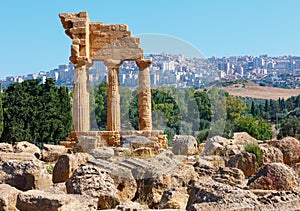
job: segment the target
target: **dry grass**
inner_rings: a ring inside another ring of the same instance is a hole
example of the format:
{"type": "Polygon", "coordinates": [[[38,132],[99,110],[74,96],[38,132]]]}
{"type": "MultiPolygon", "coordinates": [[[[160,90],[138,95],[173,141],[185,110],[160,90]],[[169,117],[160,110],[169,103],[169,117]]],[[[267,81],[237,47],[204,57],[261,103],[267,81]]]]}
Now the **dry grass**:
{"type": "Polygon", "coordinates": [[[244,84],[236,84],[226,87],[222,88],[226,91],[231,95],[236,96],[247,97],[263,99],[272,99],[277,100],[280,98],[288,99],[292,96],[296,96],[300,95],[300,89],[286,89],[280,88],[268,87],[260,86],[252,82],[248,82],[243,85],[244,84]]]}

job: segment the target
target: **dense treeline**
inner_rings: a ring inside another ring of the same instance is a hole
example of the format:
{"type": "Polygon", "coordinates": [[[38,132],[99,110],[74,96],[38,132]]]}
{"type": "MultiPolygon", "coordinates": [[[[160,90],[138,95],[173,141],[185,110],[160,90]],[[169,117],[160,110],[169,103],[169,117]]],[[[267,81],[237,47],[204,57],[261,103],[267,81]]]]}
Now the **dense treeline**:
{"type": "MultiPolygon", "coordinates": [[[[43,85],[39,79],[35,80],[28,80],[21,83],[14,83],[4,90],[2,96],[3,126],[3,131],[1,139],[2,142],[7,142],[12,143],[20,141],[26,141],[40,145],[44,143],[52,143],[56,144],[60,141],[64,140],[69,134],[72,128],[72,119],[70,99],[69,93],[67,87],[59,87],[55,86],[55,81],[52,79],[47,79],[43,85]]],[[[0,114],[0,120],[1,118],[1,112],[0,114]]]]}
{"type": "Polygon", "coordinates": [[[292,136],[298,139],[300,138],[300,95],[291,97],[286,100],[284,99],[272,100],[250,99],[244,99],[244,100],[250,109],[251,114],[254,116],[258,116],[263,118],[268,121],[273,123],[279,131],[278,137],[279,139],[286,136],[292,136]]]}
{"type": "MultiPolygon", "coordinates": [[[[244,98],[238,98],[231,96],[226,92],[216,87],[208,90],[199,90],[191,89],[179,90],[174,87],[160,87],[152,90],[152,111],[153,129],[164,130],[170,140],[176,134],[189,134],[195,136],[200,143],[212,136],[218,135],[230,138],[234,132],[246,132],[258,139],[270,139],[272,135],[272,123],[279,129],[278,139],[285,136],[293,136],[300,139],[300,96],[287,99],[267,100],[244,98]]],[[[13,143],[19,141],[28,141],[36,144],[49,143],[58,143],[70,134],[72,122],[70,96],[66,87],[57,87],[52,79],[47,79],[43,85],[40,80],[30,80],[12,84],[1,93],[0,102],[0,129],[1,141],[13,143]]],[[[106,130],[107,98],[107,83],[103,82],[91,88],[90,92],[91,130],[106,130]]],[[[122,130],[138,129],[138,112],[137,91],[124,87],[120,87],[121,123],[122,130]]]]}
{"type": "MultiPolygon", "coordinates": [[[[234,132],[243,131],[247,132],[256,138],[261,139],[270,139],[272,135],[271,124],[267,123],[263,118],[258,115],[252,115],[247,106],[242,99],[236,98],[229,96],[227,92],[217,88],[213,88],[209,90],[200,91],[193,89],[178,90],[176,87],[160,87],[156,89],[152,89],[152,111],[153,129],[163,129],[170,139],[176,134],[188,134],[196,136],[199,142],[203,141],[212,136],[219,135],[231,138],[234,132]]],[[[125,87],[121,87],[120,91],[121,101],[121,119],[122,129],[138,129],[138,112],[137,91],[125,87]]],[[[106,112],[107,96],[106,94],[107,84],[104,82],[92,88],[91,103],[91,120],[93,127],[102,130],[106,130],[106,112]]]]}

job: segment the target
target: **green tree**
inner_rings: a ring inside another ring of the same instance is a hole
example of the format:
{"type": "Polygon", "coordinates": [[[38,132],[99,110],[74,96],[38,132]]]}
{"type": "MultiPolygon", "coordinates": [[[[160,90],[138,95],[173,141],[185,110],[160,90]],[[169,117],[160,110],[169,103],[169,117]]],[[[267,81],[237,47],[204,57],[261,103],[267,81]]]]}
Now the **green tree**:
{"type": "MultiPolygon", "coordinates": [[[[139,129],[138,116],[138,93],[135,89],[132,94],[134,96],[130,103],[129,108],[129,119],[132,126],[135,130],[138,130],[139,129]]],[[[152,111],[152,116],[153,114],[153,109],[152,111]]]]}
{"type": "Polygon", "coordinates": [[[291,116],[282,123],[281,126],[279,133],[277,137],[279,139],[284,138],[282,137],[290,136],[294,137],[298,139],[300,139],[300,118],[293,116],[291,116]]]}
{"type": "Polygon", "coordinates": [[[272,131],[271,124],[270,124],[266,122],[262,119],[261,118],[257,119],[253,117],[247,116],[241,116],[237,121],[235,124],[234,128],[235,132],[246,132],[255,138],[261,140],[266,140],[271,139],[272,135],[272,131]]]}
{"type": "Polygon", "coordinates": [[[179,134],[180,122],[180,112],[178,104],[175,99],[176,99],[176,96],[174,96],[174,92],[175,91],[170,88],[161,87],[161,88],[151,90],[152,98],[152,111],[160,111],[164,116],[166,124],[167,127],[172,128],[173,128],[176,134],[179,134]]]}
{"type": "Polygon", "coordinates": [[[130,123],[129,111],[130,109],[130,104],[132,101],[134,97],[138,97],[137,96],[133,96],[133,94],[131,90],[127,87],[120,87],[120,104],[121,122],[121,129],[124,130],[132,130],[133,128],[133,127],[130,123]]]}
{"type": "Polygon", "coordinates": [[[228,96],[228,92],[227,94],[224,90],[213,87],[212,89],[208,91],[210,102],[212,114],[212,118],[211,116],[213,122],[216,121],[226,120],[227,116],[226,105],[226,100],[228,96]]]}
{"type": "MultiPolygon", "coordinates": [[[[35,126],[33,139],[34,138],[36,142],[45,143],[54,142],[57,144],[60,140],[64,140],[60,138],[62,138],[60,133],[63,132],[63,134],[68,135],[64,133],[65,128],[64,127],[65,121],[64,115],[68,115],[60,112],[65,111],[61,108],[60,101],[61,100],[58,95],[58,89],[55,85],[55,81],[52,79],[47,79],[45,84],[35,87],[40,91],[40,95],[35,97],[38,103],[37,107],[38,111],[38,116],[39,120],[32,124],[36,125],[35,126]],[[60,134],[59,136],[56,135],[60,134]]],[[[68,132],[70,132],[70,127],[68,132]]],[[[70,100],[69,103],[70,105],[70,100]]],[[[64,103],[65,106],[65,102],[64,103]]]]}
{"type": "MultiPolygon", "coordinates": [[[[194,95],[198,108],[199,115],[199,119],[204,120],[211,121],[212,115],[212,111],[211,104],[210,100],[209,95],[206,91],[196,91],[194,95]]],[[[200,129],[204,129],[206,128],[201,128],[201,124],[200,126],[200,129]]]]}
{"type": "Polygon", "coordinates": [[[200,128],[199,121],[199,111],[197,99],[196,94],[194,89],[190,88],[183,91],[178,90],[178,97],[176,101],[178,102],[178,105],[180,109],[181,122],[180,129],[180,134],[190,135],[194,135],[198,132],[200,128]],[[180,100],[183,99],[185,100],[180,100]]]}
{"type": "Polygon", "coordinates": [[[68,136],[71,130],[71,107],[69,94],[67,89],[63,87],[59,88],[55,86],[55,81],[52,79],[47,79],[45,84],[41,84],[39,80],[30,80],[19,83],[11,84],[8,88],[4,90],[3,101],[4,130],[2,136],[2,141],[14,143],[20,141],[28,141],[40,145],[44,143],[57,143],[62,140],[64,140],[66,136],[68,136]]]}
{"type": "Polygon", "coordinates": [[[226,104],[227,120],[234,121],[234,120],[239,118],[240,117],[242,112],[244,111],[246,107],[243,101],[240,99],[235,98],[231,96],[228,96],[226,99],[226,104]]]}
{"type": "Polygon", "coordinates": [[[97,86],[95,86],[93,91],[94,95],[94,99],[91,100],[92,104],[94,101],[94,105],[92,105],[91,112],[92,112],[91,119],[92,117],[96,119],[96,123],[99,130],[107,130],[107,88],[108,86],[106,82],[102,82],[97,86]]]}
{"type": "Polygon", "coordinates": [[[254,117],[255,115],[255,106],[254,101],[252,101],[251,106],[251,113],[254,117]]]}
{"type": "Polygon", "coordinates": [[[59,119],[62,120],[58,123],[60,123],[57,133],[58,140],[62,140],[66,137],[70,135],[69,134],[72,129],[72,107],[70,101],[70,94],[68,88],[63,86],[60,86],[58,90],[58,101],[59,99],[58,106],[59,110],[58,111],[59,119]]]}
{"type": "MultiPolygon", "coordinates": [[[[172,139],[173,135],[180,133],[181,121],[180,110],[177,101],[177,89],[170,87],[162,87],[151,90],[152,102],[151,101],[152,107],[152,120],[153,128],[162,130],[163,128],[168,136],[169,141],[172,139]]],[[[134,129],[138,130],[138,108],[137,91],[135,90],[132,94],[133,98],[129,106],[129,116],[130,122],[134,129]]],[[[182,126],[182,130],[185,130],[191,125],[185,124],[182,126]]]]}
{"type": "Polygon", "coordinates": [[[37,117],[39,113],[39,108],[41,101],[37,100],[40,93],[39,86],[40,80],[29,80],[21,83],[14,83],[4,90],[3,97],[3,110],[4,124],[4,128],[2,136],[2,141],[7,142],[14,143],[20,141],[28,141],[34,143],[35,131],[35,127],[39,125],[37,117]]]}
{"type": "Polygon", "coordinates": [[[264,105],[265,112],[268,112],[269,110],[268,100],[265,100],[265,107],[264,105]]]}

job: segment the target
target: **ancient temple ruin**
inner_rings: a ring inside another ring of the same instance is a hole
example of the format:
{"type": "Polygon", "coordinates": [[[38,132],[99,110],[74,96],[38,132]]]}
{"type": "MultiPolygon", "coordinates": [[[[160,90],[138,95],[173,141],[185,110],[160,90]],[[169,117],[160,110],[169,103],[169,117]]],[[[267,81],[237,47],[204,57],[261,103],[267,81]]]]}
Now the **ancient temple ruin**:
{"type": "Polygon", "coordinates": [[[143,51],[139,46],[140,39],[132,37],[127,25],[123,24],[105,24],[101,22],[90,22],[87,12],[80,12],[78,13],[65,13],[59,14],[61,21],[66,33],[72,40],[70,61],[74,64],[75,69],[74,74],[73,120],[73,128],[77,136],[82,135],[94,136],[98,138],[100,144],[117,145],[120,140],[120,135],[125,134],[138,134],[155,140],[164,139],[163,131],[152,131],[151,106],[151,93],[149,67],[151,63],[150,59],[145,61],[143,51]],[[138,107],[139,119],[139,131],[121,131],[120,106],[119,79],[119,68],[123,61],[135,61],[139,69],[138,107]],[[89,85],[88,71],[93,61],[103,61],[108,70],[107,127],[108,131],[90,131],[89,85]]]}

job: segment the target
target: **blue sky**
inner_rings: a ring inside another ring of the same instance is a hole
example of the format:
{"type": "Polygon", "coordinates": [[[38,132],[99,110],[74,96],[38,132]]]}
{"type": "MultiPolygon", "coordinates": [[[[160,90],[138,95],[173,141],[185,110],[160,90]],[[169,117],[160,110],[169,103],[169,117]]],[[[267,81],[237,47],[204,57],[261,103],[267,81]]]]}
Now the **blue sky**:
{"type": "Polygon", "coordinates": [[[190,43],[207,57],[213,56],[252,55],[256,56],[262,54],[275,55],[300,55],[300,1],[296,0],[189,0],[182,1],[176,0],[129,1],[115,0],[47,0],[10,0],[1,3],[0,11],[1,25],[0,78],[12,75],[18,75],[54,69],[57,65],[67,63],[70,52],[71,41],[65,34],[57,14],[63,12],[87,11],[92,22],[123,23],[128,24],[131,31],[136,34],[158,33],[177,37],[190,43]]]}

